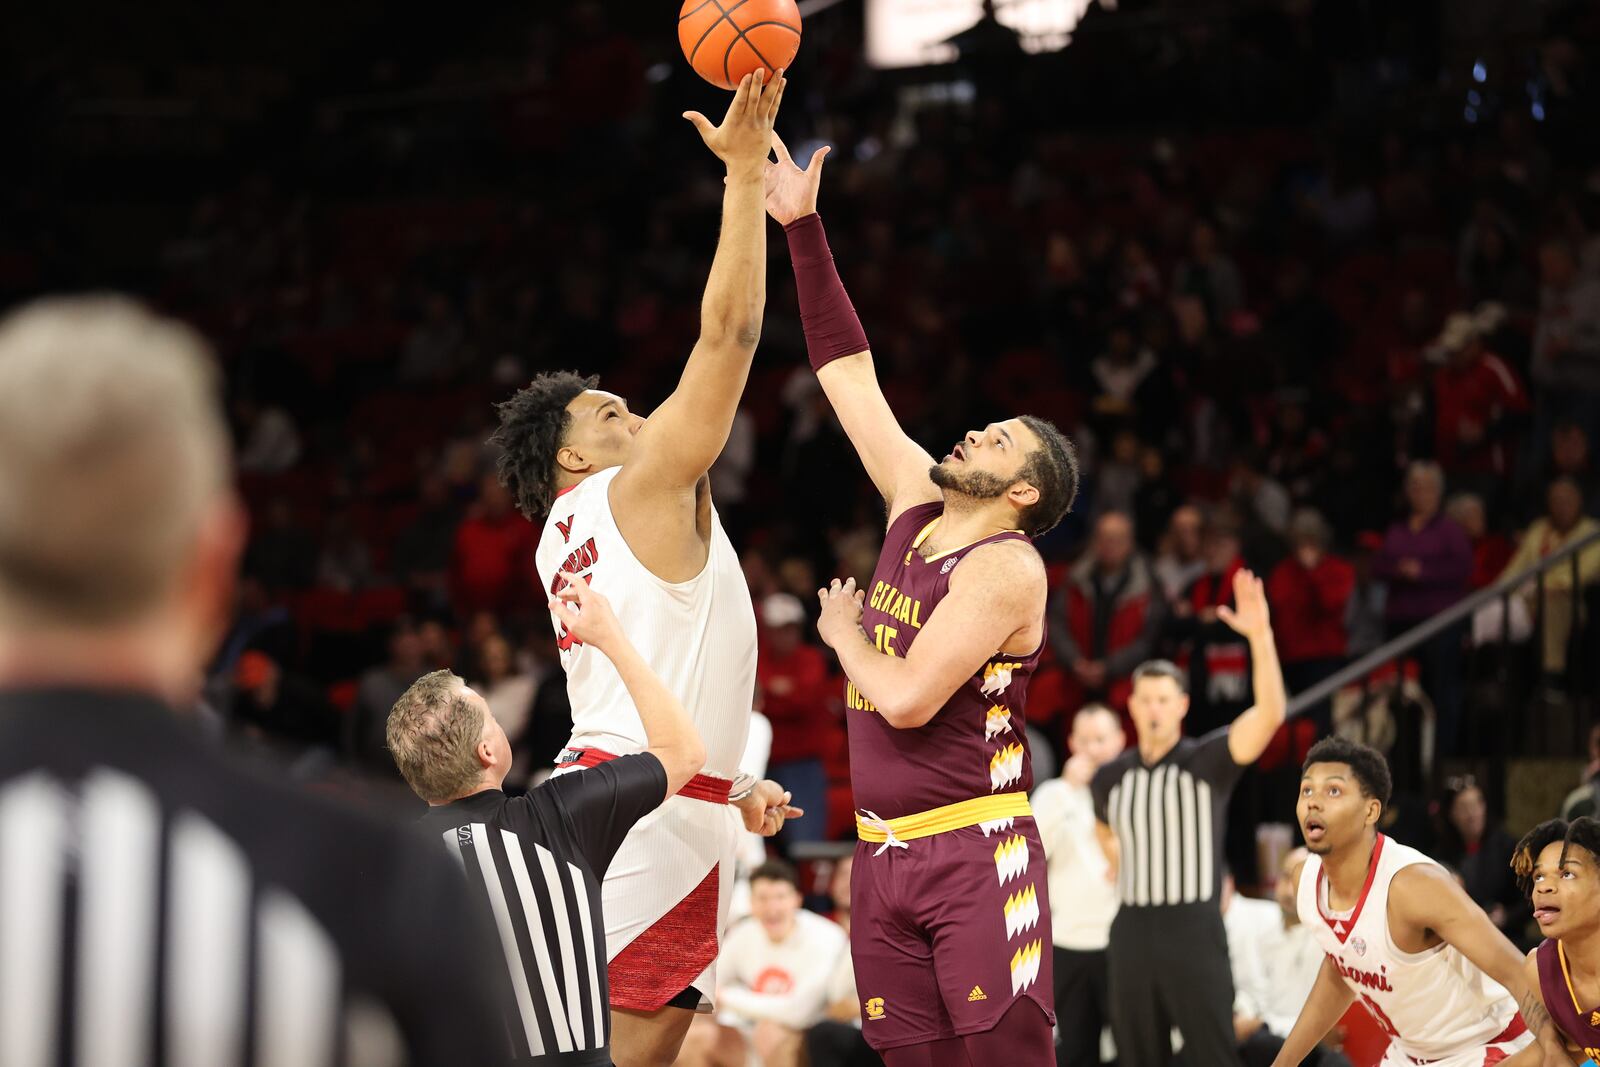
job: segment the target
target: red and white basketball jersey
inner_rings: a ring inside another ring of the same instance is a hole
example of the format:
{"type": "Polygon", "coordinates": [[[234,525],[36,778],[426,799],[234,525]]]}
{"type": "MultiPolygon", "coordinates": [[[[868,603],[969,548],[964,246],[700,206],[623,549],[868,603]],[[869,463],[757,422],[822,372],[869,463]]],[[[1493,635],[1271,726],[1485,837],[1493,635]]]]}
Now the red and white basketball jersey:
{"type": "Polygon", "coordinates": [[[1400,952],[1391,939],[1387,915],[1389,889],[1396,874],[1410,865],[1435,862],[1420,852],[1379,834],[1363,892],[1347,918],[1329,913],[1326,878],[1320,857],[1310,856],[1303,868],[1297,894],[1297,913],[1371,1014],[1401,1052],[1419,1061],[1442,1059],[1456,1053],[1488,1045],[1504,1034],[1518,1012],[1510,993],[1490,979],[1455,948],[1445,943],[1418,954],[1400,952]]]}
{"type": "MultiPolygon", "coordinates": [[[[561,570],[582,575],[610,601],[625,630],[645,660],[690,713],[708,752],[705,773],[730,779],[738,776],[754,699],[757,646],[755,612],[740,561],[713,508],[711,541],[707,562],[700,575],[682,583],[669,583],[655,576],[635,556],[616,527],[608,492],[621,466],[591,476],[557,498],[544,527],[536,554],[536,569],[546,594],[557,589],[561,570]]],[[[597,748],[619,756],[643,750],[647,744],[637,710],[608,658],[574,640],[552,613],[572,707],[573,733],[569,748],[597,748]]]]}

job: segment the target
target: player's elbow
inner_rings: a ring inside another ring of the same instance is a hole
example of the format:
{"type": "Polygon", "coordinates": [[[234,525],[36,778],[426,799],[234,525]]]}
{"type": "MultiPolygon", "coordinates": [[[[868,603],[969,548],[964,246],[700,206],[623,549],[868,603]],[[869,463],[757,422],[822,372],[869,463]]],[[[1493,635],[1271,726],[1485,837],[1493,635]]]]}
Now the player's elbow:
{"type": "Polygon", "coordinates": [[[879,704],[879,712],[888,724],[897,729],[913,729],[923,726],[936,715],[942,703],[920,697],[914,693],[908,693],[903,696],[884,704],[879,704]]]}
{"type": "Polygon", "coordinates": [[[707,346],[742,352],[753,352],[759,343],[763,326],[763,315],[760,307],[729,309],[709,307],[702,312],[700,343],[707,346]]]}
{"type": "Polygon", "coordinates": [[[692,732],[690,736],[667,745],[652,749],[662,764],[668,780],[668,795],[675,794],[702,770],[706,761],[706,748],[698,736],[692,732]]]}

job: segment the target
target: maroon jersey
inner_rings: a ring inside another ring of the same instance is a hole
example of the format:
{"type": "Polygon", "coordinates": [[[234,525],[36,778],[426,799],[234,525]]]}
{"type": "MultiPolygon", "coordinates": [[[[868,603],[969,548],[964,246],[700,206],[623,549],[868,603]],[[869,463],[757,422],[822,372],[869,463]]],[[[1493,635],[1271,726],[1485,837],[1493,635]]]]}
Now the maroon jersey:
{"type": "MultiPolygon", "coordinates": [[[[1034,778],[1023,723],[1027,686],[1044,646],[1042,635],[1039,647],[1026,656],[997,655],[959,688],[929,722],[915,729],[896,729],[888,724],[852,683],[846,688],[847,718],[854,799],[856,807],[887,820],[993,794],[1031,791],[1034,778]]],[[[911,507],[890,526],[873,578],[867,587],[862,626],[880,652],[905,657],[931,613],[948,592],[951,573],[968,553],[983,545],[1004,540],[1030,540],[1020,532],[1001,533],[955,551],[926,560],[916,551],[944,510],[938,502],[911,507]]]]}
{"type": "Polygon", "coordinates": [[[1541,997],[1546,1009],[1571,1050],[1579,1051],[1593,1060],[1600,1061],[1600,1010],[1584,1010],[1578,1006],[1567,976],[1565,963],[1559,941],[1548,938],[1539,945],[1536,955],[1541,997]]]}

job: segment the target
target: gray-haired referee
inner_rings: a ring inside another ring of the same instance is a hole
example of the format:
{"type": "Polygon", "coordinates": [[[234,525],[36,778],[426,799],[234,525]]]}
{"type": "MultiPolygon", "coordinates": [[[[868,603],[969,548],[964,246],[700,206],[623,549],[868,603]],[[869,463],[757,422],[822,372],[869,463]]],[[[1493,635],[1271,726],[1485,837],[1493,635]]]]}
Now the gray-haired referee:
{"type": "Polygon", "coordinates": [[[340,1065],[497,1063],[496,973],[481,965],[466,895],[451,864],[411,833],[318,801],[213,752],[173,710],[193,706],[202,671],[228,620],[245,521],[231,490],[227,442],[210,357],[195,333],[121,298],[40,301],[0,322],[0,1063],[7,1067],[332,1067],[340,1065]]]}
{"type": "Polygon", "coordinates": [[[1121,1067],[1165,1067],[1171,1061],[1170,1031],[1175,1025],[1182,1035],[1186,1060],[1209,1066],[1239,1063],[1232,1020],[1233,988],[1220,902],[1227,801],[1245,766],[1259,758],[1284,720],[1287,702],[1262,581],[1242,569],[1234,578],[1234,609],[1219,608],[1219,617],[1250,642],[1255,704],[1227,726],[1197,739],[1182,735],[1182,721],[1190,705],[1183,672],[1167,661],[1149,661],[1136,669],[1129,706],[1139,743],[1100,769],[1090,784],[1102,842],[1116,863],[1120,907],[1111,929],[1108,951],[1111,1021],[1121,1067]]]}
{"type": "MultiPolygon", "coordinates": [[[[612,661],[638,711],[649,747],[588,769],[553,777],[522,797],[510,798],[500,788],[512,764],[509,742],[486,701],[450,671],[436,671],[417,680],[394,705],[387,724],[387,741],[403,777],[430,807],[422,825],[440,836],[490,905],[513,994],[506,1008],[516,1062],[574,1067],[610,1067],[606,928],[602,914],[602,882],[609,864],[633,825],[692,780],[704,764],[705,750],[689,714],[626,637],[608,601],[577,575],[563,574],[568,583],[549,606],[571,634],[612,661]]],[[[746,824],[771,836],[788,817],[802,814],[774,784],[763,780],[744,794],[774,802],[746,824]]]]}

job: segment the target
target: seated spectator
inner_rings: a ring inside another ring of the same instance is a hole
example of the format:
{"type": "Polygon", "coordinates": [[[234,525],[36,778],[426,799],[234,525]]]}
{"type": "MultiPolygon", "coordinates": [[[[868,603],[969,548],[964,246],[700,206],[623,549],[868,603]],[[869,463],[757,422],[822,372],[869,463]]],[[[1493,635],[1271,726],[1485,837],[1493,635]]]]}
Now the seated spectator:
{"type": "Polygon", "coordinates": [[[1166,529],[1170,520],[1180,508],[1183,499],[1167,472],[1166,458],[1160,447],[1147,445],[1140,450],[1139,461],[1140,481],[1133,498],[1133,518],[1141,549],[1151,554],[1160,547],[1159,538],[1166,529]]]}
{"type": "Polygon", "coordinates": [[[1195,222],[1190,235],[1190,255],[1175,268],[1171,289],[1174,295],[1188,295],[1198,297],[1204,304],[1212,322],[1222,323],[1243,305],[1243,286],[1239,271],[1233,260],[1219,250],[1216,229],[1209,222],[1203,220],[1195,222]]]}
{"type": "Polygon", "coordinates": [[[1382,547],[1382,537],[1374,532],[1358,534],[1352,562],[1354,570],[1354,583],[1346,613],[1347,653],[1353,659],[1371,652],[1384,642],[1385,636],[1388,591],[1386,585],[1374,572],[1376,558],[1382,547]]]}
{"type": "Polygon", "coordinates": [[[1434,854],[1439,861],[1458,872],[1462,886],[1501,931],[1515,942],[1523,941],[1523,933],[1532,913],[1528,898],[1520,892],[1510,862],[1517,841],[1499,823],[1489,823],[1486,797],[1472,776],[1449,779],[1439,805],[1438,822],[1439,845],[1434,854]]]}
{"type": "Polygon", "coordinates": [[[493,474],[481,478],[479,499],[457,529],[452,565],[451,595],[458,617],[465,618],[478,611],[489,610],[504,614],[529,601],[532,591],[533,557],[536,535],[534,527],[513,509],[511,495],[493,474]]]}
{"type": "Polygon", "coordinates": [[[244,572],[260,580],[267,590],[302,589],[311,586],[317,564],[317,550],[315,540],[296,520],[292,503],[286,497],[274,497],[267,506],[264,515],[253,531],[243,565],[244,572]]]}
{"type": "Polygon", "coordinates": [[[797,1067],[804,1062],[804,1033],[827,1016],[829,986],[841,959],[850,952],[845,930],[824,917],[803,909],[798,874],[786,863],[774,860],[756,869],[751,876],[752,916],[732,929],[723,942],[718,971],[717,1017],[696,1017],[677,1062],[682,1067],[744,1067],[752,1051],[764,1067],[797,1067]]]}
{"type": "Polygon", "coordinates": [[[801,600],[787,593],[775,593],[761,601],[761,646],[756,669],[762,712],[772,724],[772,742],[767,775],[783,783],[808,817],[785,824],[780,836],[785,843],[824,839],[827,824],[827,776],[823,760],[840,726],[833,710],[837,695],[823,651],[804,640],[803,634],[809,620],[801,600]]]}
{"type": "Polygon", "coordinates": [[[368,772],[385,777],[398,778],[398,772],[387,746],[385,733],[388,714],[398,699],[415,680],[427,671],[422,640],[415,621],[403,617],[393,624],[388,637],[388,656],[385,662],[366,671],[359,679],[355,704],[346,717],[344,747],[349,758],[368,772]]]}
{"type": "Polygon", "coordinates": [[[1482,498],[1475,493],[1457,493],[1451,497],[1445,511],[1467,534],[1473,553],[1473,564],[1469,586],[1474,590],[1483,588],[1496,581],[1513,555],[1512,545],[1502,534],[1488,530],[1487,515],[1482,498]]]}
{"type": "MultiPolygon", "coordinates": [[[[1297,885],[1289,876],[1307,855],[1303,848],[1292,850],[1284,859],[1276,883],[1275,903],[1238,895],[1231,876],[1224,876],[1223,917],[1235,990],[1235,1031],[1239,1041],[1241,1058],[1247,1067],[1269,1066],[1292,1028],[1313,987],[1325,957],[1312,932],[1299,922],[1295,897],[1297,885]]],[[[1349,1067],[1349,1062],[1339,1051],[1337,1029],[1306,1063],[1315,1067],[1349,1067]]]]}
{"type": "MultiPolygon", "coordinates": [[[[862,1036],[861,1001],[856,987],[852,960],[848,948],[840,957],[828,988],[826,1018],[811,1027],[805,1037],[806,1052],[812,1067],[882,1067],[882,1061],[862,1036]]],[[[834,903],[833,919],[849,936],[851,911],[850,889],[853,855],[848,852],[836,862],[830,882],[830,896],[834,903]]]]}
{"type": "MultiPolygon", "coordinates": [[[[1582,490],[1572,478],[1559,477],[1548,488],[1546,515],[1532,523],[1524,533],[1517,551],[1505,568],[1502,577],[1508,577],[1523,571],[1567,545],[1578,542],[1600,530],[1600,522],[1584,515],[1582,490]]],[[[1531,579],[1516,591],[1528,606],[1530,617],[1542,618],[1543,643],[1543,670],[1554,675],[1565,671],[1576,597],[1573,587],[1573,571],[1571,565],[1554,565],[1543,577],[1543,602],[1535,602],[1539,594],[1539,583],[1531,579]]],[[[1600,576],[1600,544],[1578,552],[1578,581],[1581,588],[1593,584],[1600,576]]]]}
{"type": "Polygon", "coordinates": [[[1105,513],[1095,525],[1089,550],[1054,593],[1048,610],[1050,638],[1054,654],[1067,673],[1064,701],[1069,708],[1094,700],[1106,701],[1119,710],[1125,708],[1131,689],[1131,670],[1153,654],[1163,615],[1163,605],[1148,564],[1136,551],[1132,524],[1123,512],[1105,513]]]}
{"type": "Polygon", "coordinates": [[[229,710],[233,723],[251,737],[292,749],[308,749],[335,745],[338,732],[338,717],[318,687],[307,679],[285,670],[266,653],[252,650],[241,655],[235,667],[233,700],[229,710]]]}
{"type": "Polygon", "coordinates": [[[1110,1021],[1107,949],[1111,924],[1117,910],[1117,896],[1109,862],[1098,840],[1090,784],[1095,772],[1121,752],[1125,743],[1120,718],[1103,704],[1088,704],[1076,712],[1068,739],[1070,755],[1061,776],[1039,784],[1031,799],[1035,822],[1047,857],[1052,926],[1058,1062],[1076,1067],[1099,1064],[1102,1034],[1110,1021]]]}
{"type": "Polygon", "coordinates": [[[518,738],[529,720],[538,681],[531,673],[519,669],[510,642],[497,630],[480,639],[477,654],[479,678],[471,685],[485,700],[509,738],[518,738]]]}
{"type": "Polygon", "coordinates": [[[1581,783],[1564,797],[1559,814],[1562,819],[1570,822],[1579,817],[1594,817],[1600,810],[1600,796],[1596,793],[1600,784],[1600,724],[1596,724],[1589,731],[1587,748],[1588,762],[1582,773],[1581,783]]]}
{"type": "Polygon", "coordinates": [[[1488,489],[1498,486],[1512,468],[1510,433],[1515,419],[1530,410],[1531,404],[1523,382],[1507,362],[1487,347],[1484,336],[1498,316],[1460,312],[1450,315],[1433,349],[1443,363],[1433,374],[1434,424],[1434,455],[1440,465],[1453,480],[1465,478],[1488,489]]]}
{"type": "Polygon", "coordinates": [[[324,531],[322,550],[318,559],[317,586],[345,592],[357,591],[371,584],[374,577],[371,555],[366,545],[354,527],[348,512],[341,510],[330,518],[324,531]]]}
{"type": "Polygon", "coordinates": [[[282,473],[293,467],[301,456],[302,448],[298,429],[291,414],[281,406],[260,404],[251,399],[242,399],[235,404],[235,415],[241,428],[242,438],[236,465],[240,472],[269,475],[282,473]]]}
{"type": "Polygon", "coordinates": [[[1092,505],[1095,518],[1113,511],[1131,515],[1141,482],[1140,443],[1137,435],[1131,430],[1121,428],[1112,437],[1110,454],[1097,464],[1094,475],[1092,505]]]}
{"type": "Polygon", "coordinates": [[[1205,572],[1205,563],[1201,551],[1201,546],[1204,518],[1199,508],[1185,504],[1174,511],[1167,525],[1153,569],[1166,603],[1171,604],[1179,599],[1194,581],[1205,572]]]}
{"type": "Polygon", "coordinates": [[[456,530],[461,521],[461,508],[451,497],[448,483],[440,473],[430,473],[420,481],[418,512],[400,532],[395,540],[392,557],[393,570],[410,588],[431,596],[440,607],[445,604],[456,530]]]}
{"type": "MultiPolygon", "coordinates": [[[[1355,570],[1345,559],[1327,553],[1330,531],[1319,512],[1304,508],[1293,515],[1288,532],[1292,553],[1270,573],[1266,588],[1274,619],[1274,628],[1285,681],[1290,693],[1302,692],[1335,672],[1345,662],[1347,651],[1346,612],[1355,581],[1355,570]]],[[[1325,716],[1319,718],[1319,733],[1326,735],[1332,726],[1325,716]]]]}
{"type": "Polygon", "coordinates": [[[1600,431],[1600,281],[1581,274],[1576,250],[1569,242],[1559,238],[1546,241],[1539,251],[1541,293],[1532,349],[1531,374],[1537,390],[1533,447],[1543,449],[1556,421],[1566,418],[1579,426],[1591,442],[1600,431]]]}
{"type": "MultiPolygon", "coordinates": [[[[1374,574],[1385,581],[1389,589],[1386,611],[1387,636],[1393,638],[1449,608],[1466,594],[1472,567],[1472,549],[1464,530],[1441,511],[1444,487],[1443,474],[1437,464],[1421,461],[1412,463],[1404,482],[1409,515],[1390,526],[1374,564],[1374,574]]],[[[1440,756],[1453,756],[1458,752],[1461,709],[1461,658],[1462,626],[1450,627],[1417,648],[1413,654],[1419,663],[1422,688],[1434,702],[1437,714],[1435,749],[1440,756]]]]}

